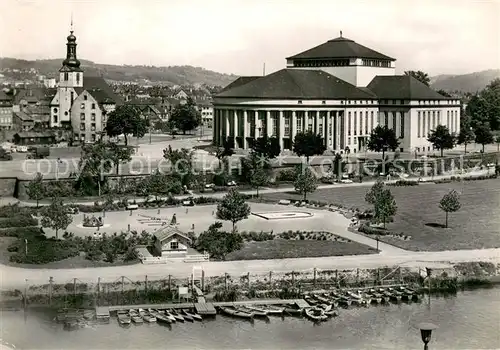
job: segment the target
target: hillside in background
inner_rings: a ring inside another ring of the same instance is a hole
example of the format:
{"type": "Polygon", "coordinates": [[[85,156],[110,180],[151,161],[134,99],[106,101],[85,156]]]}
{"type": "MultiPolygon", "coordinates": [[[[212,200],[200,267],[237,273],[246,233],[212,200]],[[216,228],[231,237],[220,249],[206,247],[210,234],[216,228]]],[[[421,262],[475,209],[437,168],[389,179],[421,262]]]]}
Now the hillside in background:
{"type": "MultiPolygon", "coordinates": [[[[99,64],[86,60],[80,60],[85,73],[92,75],[102,75],[106,80],[123,81],[136,81],[144,79],[148,80],[154,83],[161,83],[174,85],[195,84],[201,84],[222,86],[226,86],[237,78],[237,76],[224,74],[204,69],[200,67],[186,66],[177,66],[161,67],[149,66],[111,65],[99,64]]],[[[0,70],[7,68],[11,69],[28,70],[33,67],[42,75],[49,77],[55,77],[61,66],[63,59],[37,60],[24,60],[9,58],[0,58],[0,70]]]]}
{"type": "Polygon", "coordinates": [[[450,92],[458,91],[474,93],[483,89],[493,80],[500,77],[500,69],[495,70],[488,70],[461,75],[439,75],[431,78],[431,87],[436,90],[444,90],[450,92]]]}

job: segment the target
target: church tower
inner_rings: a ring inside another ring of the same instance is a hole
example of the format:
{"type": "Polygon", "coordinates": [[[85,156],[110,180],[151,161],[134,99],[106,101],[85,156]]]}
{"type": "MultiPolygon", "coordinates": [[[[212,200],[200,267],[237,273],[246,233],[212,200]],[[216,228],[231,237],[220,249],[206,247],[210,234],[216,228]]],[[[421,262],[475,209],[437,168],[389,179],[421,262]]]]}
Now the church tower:
{"type": "Polygon", "coordinates": [[[66,49],[66,59],[62,62],[62,66],[59,71],[59,80],[58,91],[51,103],[51,116],[50,127],[60,127],[71,122],[71,108],[73,103],[83,88],[83,71],[80,67],[80,62],[77,58],[76,48],[77,44],[73,29],[73,25],[71,20],[71,27],[70,34],[67,38],[66,49]]]}

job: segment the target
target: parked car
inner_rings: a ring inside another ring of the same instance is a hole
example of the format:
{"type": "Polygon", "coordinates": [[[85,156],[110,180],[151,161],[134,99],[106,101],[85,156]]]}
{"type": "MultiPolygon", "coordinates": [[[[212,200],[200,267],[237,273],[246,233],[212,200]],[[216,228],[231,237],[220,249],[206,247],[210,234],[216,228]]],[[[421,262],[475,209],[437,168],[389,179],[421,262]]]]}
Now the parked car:
{"type": "Polygon", "coordinates": [[[126,208],[128,210],[137,210],[139,208],[137,204],[128,204],[126,208]]]}
{"type": "Polygon", "coordinates": [[[349,183],[353,183],[353,181],[349,179],[342,179],[341,182],[342,183],[348,184],[349,183]]]}
{"type": "Polygon", "coordinates": [[[28,151],[28,147],[26,146],[17,146],[16,149],[17,152],[22,153],[27,153],[28,151]]]}
{"type": "Polygon", "coordinates": [[[228,182],[227,185],[227,186],[232,187],[237,186],[237,183],[233,180],[232,180],[228,182]]]}
{"type": "Polygon", "coordinates": [[[215,184],[213,183],[209,183],[211,184],[205,184],[205,189],[211,189],[215,187],[215,184]]]}

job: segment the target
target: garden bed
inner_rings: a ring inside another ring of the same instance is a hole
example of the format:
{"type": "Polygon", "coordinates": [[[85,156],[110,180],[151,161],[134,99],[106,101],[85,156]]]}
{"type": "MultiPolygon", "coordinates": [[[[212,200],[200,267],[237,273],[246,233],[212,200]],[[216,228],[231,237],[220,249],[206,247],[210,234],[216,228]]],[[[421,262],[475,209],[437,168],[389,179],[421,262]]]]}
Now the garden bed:
{"type": "Polygon", "coordinates": [[[339,242],[328,240],[298,240],[274,239],[274,240],[255,242],[245,242],[243,248],[237,251],[230,253],[226,256],[226,260],[245,260],[298,258],[311,257],[340,256],[370,254],[374,254],[378,252],[374,249],[356,242],[339,242]]]}

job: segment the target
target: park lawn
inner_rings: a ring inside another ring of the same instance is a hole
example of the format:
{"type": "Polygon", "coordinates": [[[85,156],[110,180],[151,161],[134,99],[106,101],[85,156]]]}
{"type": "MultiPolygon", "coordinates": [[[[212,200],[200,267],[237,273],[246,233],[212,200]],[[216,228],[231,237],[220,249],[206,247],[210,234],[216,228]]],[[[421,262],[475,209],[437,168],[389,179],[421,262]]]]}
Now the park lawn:
{"type": "Polygon", "coordinates": [[[275,239],[273,240],[254,242],[245,242],[243,248],[237,251],[232,252],[226,256],[226,260],[256,260],[294,258],[355,255],[378,253],[375,249],[356,242],[338,242],[326,240],[297,240],[275,239]]]}
{"type": "MultiPolygon", "coordinates": [[[[382,236],[381,240],[408,250],[419,251],[436,251],[466,249],[500,248],[500,179],[491,179],[441,184],[427,183],[416,186],[400,187],[389,187],[396,200],[398,211],[392,223],[387,224],[387,229],[396,233],[401,233],[413,237],[408,241],[382,236]],[[462,207],[458,212],[449,214],[449,228],[431,227],[444,223],[445,213],[439,209],[439,202],[443,196],[453,189],[461,193],[460,200],[462,207]]],[[[371,188],[363,185],[362,187],[342,187],[330,189],[322,189],[308,195],[307,199],[342,205],[348,208],[358,208],[362,210],[372,208],[364,200],[366,192],[371,188]]],[[[285,199],[300,199],[302,196],[292,193],[264,194],[265,198],[274,200],[285,199]]]]}

